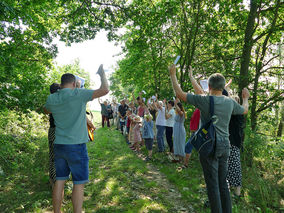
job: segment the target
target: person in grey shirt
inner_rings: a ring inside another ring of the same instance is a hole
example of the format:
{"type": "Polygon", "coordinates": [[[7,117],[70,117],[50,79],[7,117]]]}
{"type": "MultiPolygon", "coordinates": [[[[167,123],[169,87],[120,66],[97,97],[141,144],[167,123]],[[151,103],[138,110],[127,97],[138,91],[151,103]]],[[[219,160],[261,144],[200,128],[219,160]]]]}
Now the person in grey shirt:
{"type": "Polygon", "coordinates": [[[106,100],[105,102],[104,100],[103,104],[99,98],[98,101],[101,106],[102,123],[102,125],[103,129],[104,128],[105,120],[107,123],[107,127],[110,127],[110,124],[108,115],[108,111],[109,107],[106,100]]]}
{"type": "MultiPolygon", "coordinates": [[[[232,114],[247,114],[248,110],[248,104],[249,92],[245,87],[242,92],[243,102],[242,106],[232,99],[222,95],[222,92],[225,86],[225,79],[222,74],[216,73],[209,77],[208,83],[209,89],[209,93],[214,99],[214,113],[217,117],[216,128],[216,134],[217,138],[216,142],[215,153],[213,157],[206,157],[199,154],[199,158],[202,166],[207,189],[208,196],[212,213],[220,213],[224,212],[228,213],[232,212],[232,207],[230,195],[227,183],[226,182],[226,178],[228,167],[227,163],[230,151],[229,132],[229,123],[232,114]]],[[[209,105],[209,95],[199,95],[188,94],[181,90],[176,77],[176,68],[173,64],[169,69],[173,88],[178,98],[197,107],[201,112],[201,119],[202,125],[210,120],[209,105]]],[[[192,72],[190,66],[190,73],[192,72]]]]}

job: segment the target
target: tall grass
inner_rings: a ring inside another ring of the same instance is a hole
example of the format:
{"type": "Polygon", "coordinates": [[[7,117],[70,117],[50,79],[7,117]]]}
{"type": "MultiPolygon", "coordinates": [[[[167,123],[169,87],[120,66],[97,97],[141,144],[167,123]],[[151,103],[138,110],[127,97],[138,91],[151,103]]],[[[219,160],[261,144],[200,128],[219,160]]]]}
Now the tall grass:
{"type": "MultiPolygon", "coordinates": [[[[86,187],[84,208],[86,212],[177,212],[172,202],[167,195],[170,189],[163,185],[161,180],[147,179],[149,169],[144,161],[137,157],[128,147],[123,136],[114,129],[100,128],[100,112],[94,112],[95,124],[98,128],[95,137],[95,142],[89,143],[88,147],[90,160],[90,182],[86,187]]],[[[48,181],[47,167],[48,163],[48,150],[47,131],[48,127],[47,116],[31,112],[23,114],[15,111],[0,111],[0,206],[1,212],[43,212],[51,209],[51,192],[48,181]]],[[[233,198],[233,212],[284,212],[284,176],[283,172],[284,144],[282,139],[263,136],[250,131],[248,126],[246,130],[246,138],[244,144],[244,150],[241,154],[243,177],[242,197],[238,199],[233,198]]],[[[204,180],[197,153],[194,151],[190,161],[189,169],[178,170],[179,165],[171,163],[165,154],[154,152],[153,159],[149,164],[158,169],[180,193],[184,203],[187,203],[193,207],[195,212],[209,212],[208,208],[204,207],[204,203],[207,199],[204,180]]],[[[71,196],[72,182],[68,181],[65,191],[66,193],[63,209],[66,213],[72,211],[71,196]]],[[[146,154],[145,147],[142,151],[146,154]]]]}

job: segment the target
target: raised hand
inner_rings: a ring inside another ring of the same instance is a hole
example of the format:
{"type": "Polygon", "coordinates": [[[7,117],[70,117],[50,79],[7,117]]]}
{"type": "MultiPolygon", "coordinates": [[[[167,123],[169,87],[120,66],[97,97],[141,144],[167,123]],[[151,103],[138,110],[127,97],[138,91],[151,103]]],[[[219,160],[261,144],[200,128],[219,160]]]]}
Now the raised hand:
{"type": "Polygon", "coordinates": [[[174,102],[175,102],[175,104],[179,103],[180,101],[177,97],[174,102]]]}
{"type": "Polygon", "coordinates": [[[244,88],[242,91],[242,98],[244,99],[248,99],[250,95],[250,94],[247,88],[244,88]]]}
{"type": "Polygon", "coordinates": [[[231,82],[232,84],[232,80],[231,78],[225,86],[225,89],[228,91],[230,88],[231,82]]]}
{"type": "Polygon", "coordinates": [[[193,76],[193,71],[191,66],[189,66],[189,78],[192,78],[193,76]]]}
{"type": "Polygon", "coordinates": [[[174,64],[169,67],[169,71],[170,75],[176,75],[176,66],[174,64]]]}

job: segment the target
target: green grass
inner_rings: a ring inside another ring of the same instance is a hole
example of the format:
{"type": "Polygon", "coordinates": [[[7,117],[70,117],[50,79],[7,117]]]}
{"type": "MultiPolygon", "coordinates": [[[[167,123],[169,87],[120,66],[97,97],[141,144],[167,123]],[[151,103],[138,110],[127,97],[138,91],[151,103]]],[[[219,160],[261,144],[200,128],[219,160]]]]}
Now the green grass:
{"type": "MultiPolygon", "coordinates": [[[[152,163],[147,163],[140,159],[128,147],[123,136],[114,129],[98,128],[95,137],[95,141],[88,143],[88,149],[90,161],[90,182],[85,186],[84,212],[177,212],[175,201],[169,195],[169,191],[173,188],[181,194],[182,203],[190,204],[194,208],[194,212],[210,212],[208,208],[203,207],[204,202],[207,198],[202,170],[196,153],[194,152],[191,159],[189,168],[181,171],[177,170],[178,165],[169,162],[165,154],[154,152],[152,163]],[[150,178],[149,173],[153,171],[162,173],[163,178],[150,178]],[[165,179],[172,184],[171,188],[163,181],[165,179]]],[[[51,190],[49,186],[47,170],[48,162],[48,155],[47,126],[41,124],[45,118],[32,113],[27,116],[19,115],[14,112],[0,114],[0,166],[3,171],[0,175],[0,206],[1,212],[48,212],[52,211],[51,198],[51,190]]],[[[282,156],[274,146],[269,148],[269,156],[273,156],[273,159],[265,155],[265,149],[258,148],[257,145],[262,139],[248,135],[249,141],[246,142],[256,145],[246,145],[247,149],[243,154],[243,197],[237,200],[233,198],[233,212],[280,212],[284,210],[283,163],[282,156]]],[[[64,212],[72,212],[71,194],[72,190],[72,182],[68,181],[65,188],[65,201],[62,208],[64,212]]],[[[100,128],[100,112],[94,112],[95,125],[100,128]]],[[[142,153],[147,154],[144,146],[142,153]]]]}

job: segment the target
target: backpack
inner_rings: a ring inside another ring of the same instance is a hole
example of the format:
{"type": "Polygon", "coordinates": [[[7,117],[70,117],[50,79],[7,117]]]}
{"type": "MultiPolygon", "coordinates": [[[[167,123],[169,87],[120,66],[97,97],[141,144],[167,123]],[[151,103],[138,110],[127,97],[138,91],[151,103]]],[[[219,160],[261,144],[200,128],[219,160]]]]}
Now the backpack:
{"type": "Polygon", "coordinates": [[[214,114],[214,100],[213,96],[209,96],[210,105],[209,103],[210,117],[211,117],[209,121],[201,126],[193,135],[190,140],[190,142],[192,145],[199,153],[202,157],[213,157],[215,152],[216,140],[216,134],[215,123],[216,123],[218,119],[217,118],[214,114]]]}

